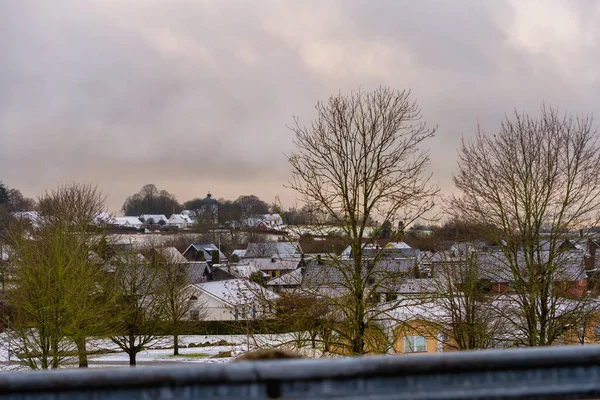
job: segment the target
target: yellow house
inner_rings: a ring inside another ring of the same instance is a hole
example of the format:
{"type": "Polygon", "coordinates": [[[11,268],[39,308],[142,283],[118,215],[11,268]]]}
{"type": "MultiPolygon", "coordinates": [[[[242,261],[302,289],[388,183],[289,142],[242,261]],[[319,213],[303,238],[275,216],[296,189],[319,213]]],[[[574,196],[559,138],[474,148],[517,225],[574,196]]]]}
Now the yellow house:
{"type": "Polygon", "coordinates": [[[393,332],[393,351],[397,354],[412,354],[435,353],[456,351],[456,344],[452,338],[448,337],[441,328],[439,324],[424,319],[416,318],[405,322],[396,327],[393,332]]]}
{"type": "Polygon", "coordinates": [[[570,329],[564,332],[563,337],[563,343],[566,345],[591,345],[595,344],[596,345],[600,344],[600,311],[592,314],[579,325],[578,327],[570,329]]]}

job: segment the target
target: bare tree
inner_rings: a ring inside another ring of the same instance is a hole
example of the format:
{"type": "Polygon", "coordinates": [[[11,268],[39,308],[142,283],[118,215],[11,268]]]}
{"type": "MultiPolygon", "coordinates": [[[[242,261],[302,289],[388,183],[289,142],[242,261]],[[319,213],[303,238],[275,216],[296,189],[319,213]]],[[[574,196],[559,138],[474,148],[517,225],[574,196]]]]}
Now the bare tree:
{"type": "Polygon", "coordinates": [[[459,251],[443,251],[433,268],[433,289],[431,303],[440,310],[434,321],[440,324],[450,339],[445,344],[460,350],[483,349],[493,347],[498,343],[500,335],[504,333],[503,326],[503,320],[496,312],[495,295],[492,284],[486,274],[486,269],[481,267],[475,250],[470,249],[468,244],[463,243],[459,251]]]}
{"type": "Polygon", "coordinates": [[[350,354],[365,354],[366,330],[374,317],[372,304],[379,291],[398,278],[397,272],[375,267],[377,259],[367,261],[364,255],[365,244],[362,239],[369,236],[369,227],[372,218],[381,222],[402,220],[407,224],[432,209],[437,188],[430,183],[430,176],[426,171],[430,157],[422,148],[423,142],[434,135],[434,129],[430,129],[421,121],[420,108],[410,98],[410,92],[379,88],[371,92],[358,91],[346,96],[340,94],[316,105],[317,117],[309,127],[301,126],[297,117],[291,130],[295,133],[295,151],[288,158],[294,176],[290,185],[312,209],[328,216],[349,239],[352,255],[352,261],[331,257],[321,267],[335,272],[339,296],[329,296],[334,301],[337,326],[344,327],[338,330],[350,354]]]}
{"type": "Polygon", "coordinates": [[[206,315],[205,304],[197,302],[199,300],[192,301],[193,294],[190,290],[189,286],[192,282],[192,269],[188,267],[188,262],[179,255],[185,263],[178,261],[177,254],[173,254],[174,248],[158,249],[154,254],[153,263],[153,268],[158,268],[158,277],[157,304],[160,304],[162,311],[160,318],[167,326],[168,332],[173,335],[174,355],[179,355],[179,335],[181,331],[183,322],[187,320],[202,320],[206,315]]]}
{"type": "Polygon", "coordinates": [[[488,240],[498,245],[504,267],[511,274],[512,307],[503,309],[514,330],[521,335],[523,344],[531,346],[551,345],[574,321],[572,317],[580,314],[586,303],[585,288],[577,294],[574,286],[565,291],[565,285],[580,285],[584,277],[582,255],[563,245],[570,232],[595,225],[600,204],[600,148],[591,117],[561,116],[557,110],[543,106],[539,117],[516,113],[512,118],[507,116],[496,134],[489,135],[479,130],[473,140],[463,140],[458,159],[458,172],[453,181],[463,195],[452,199],[450,212],[461,219],[485,228],[488,240]],[[564,299],[575,296],[575,302],[564,299]]]}
{"type": "Polygon", "coordinates": [[[142,256],[138,249],[134,249],[115,256],[112,261],[113,271],[113,285],[118,297],[115,312],[116,322],[110,339],[129,356],[130,366],[135,366],[137,354],[142,351],[149,345],[159,340],[157,333],[158,325],[164,309],[164,305],[161,301],[159,286],[160,282],[161,270],[142,256]]]}
{"type": "Polygon", "coordinates": [[[110,326],[111,304],[110,292],[103,290],[106,276],[101,260],[94,252],[106,236],[106,231],[96,223],[96,217],[104,208],[104,198],[94,186],[82,184],[71,184],[47,192],[39,198],[40,217],[37,226],[24,231],[20,229],[10,232],[11,260],[14,264],[11,274],[13,281],[7,294],[7,299],[14,309],[12,345],[23,364],[33,369],[58,368],[70,355],[74,349],[78,350],[80,367],[87,367],[86,337],[106,335],[110,326]]]}

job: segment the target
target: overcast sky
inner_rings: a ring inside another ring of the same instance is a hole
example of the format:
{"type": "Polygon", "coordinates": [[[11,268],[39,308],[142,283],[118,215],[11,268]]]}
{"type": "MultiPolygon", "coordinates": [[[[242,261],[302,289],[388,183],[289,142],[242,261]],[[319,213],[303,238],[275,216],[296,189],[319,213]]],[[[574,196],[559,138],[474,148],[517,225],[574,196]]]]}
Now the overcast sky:
{"type": "Polygon", "coordinates": [[[287,128],[295,114],[308,124],[314,116],[314,104],[332,94],[382,85],[411,90],[428,124],[440,126],[436,137],[426,144],[430,149],[434,176],[444,191],[451,191],[459,138],[473,135],[478,123],[488,131],[496,129],[504,114],[516,109],[536,113],[544,101],[567,111],[593,113],[600,102],[600,3],[593,1],[440,1],[329,1],[67,0],[0,0],[0,180],[32,197],[57,184],[76,181],[95,182],[108,197],[110,211],[118,211],[126,197],[148,182],[174,193],[180,202],[212,192],[214,196],[234,199],[243,194],[254,194],[270,203],[278,194],[286,207],[294,203],[295,194],[283,186],[291,175],[285,156],[292,151],[292,134],[287,128]]]}

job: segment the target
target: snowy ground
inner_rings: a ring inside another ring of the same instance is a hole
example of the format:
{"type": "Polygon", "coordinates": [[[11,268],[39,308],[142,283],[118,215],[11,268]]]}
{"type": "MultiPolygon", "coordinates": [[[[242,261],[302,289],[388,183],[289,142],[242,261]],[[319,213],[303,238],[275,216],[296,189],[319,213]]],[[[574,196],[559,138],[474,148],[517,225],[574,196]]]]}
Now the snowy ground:
{"type": "MultiPolygon", "coordinates": [[[[292,348],[285,345],[293,340],[294,336],[290,335],[258,335],[251,337],[244,335],[197,335],[193,336],[180,336],[179,341],[180,347],[178,356],[173,356],[173,337],[160,338],[137,355],[137,365],[141,367],[176,364],[205,363],[225,363],[246,352],[258,348],[275,347],[292,348]],[[219,357],[219,354],[224,355],[231,355],[231,357],[219,357]]],[[[88,351],[92,352],[100,350],[107,353],[88,356],[89,368],[129,367],[129,356],[120,350],[115,344],[108,340],[89,340],[87,345],[88,351]]],[[[0,371],[15,371],[24,369],[16,360],[14,353],[9,359],[9,355],[6,337],[0,334],[0,371]]],[[[77,368],[77,358],[73,357],[64,368],[77,368]]],[[[315,351],[307,349],[301,352],[310,357],[319,356],[315,351]]]]}

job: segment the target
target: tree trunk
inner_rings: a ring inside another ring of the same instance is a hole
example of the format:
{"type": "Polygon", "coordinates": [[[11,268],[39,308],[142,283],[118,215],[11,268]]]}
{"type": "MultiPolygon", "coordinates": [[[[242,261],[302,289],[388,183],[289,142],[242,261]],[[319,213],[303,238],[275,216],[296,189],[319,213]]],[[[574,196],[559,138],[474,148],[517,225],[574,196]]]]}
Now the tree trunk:
{"type": "Polygon", "coordinates": [[[132,333],[129,336],[129,349],[128,353],[129,357],[129,363],[130,367],[135,367],[136,365],[136,357],[137,353],[135,345],[135,337],[132,333]]]}
{"type": "Polygon", "coordinates": [[[86,344],[86,339],[84,338],[75,338],[75,343],[77,347],[79,362],[79,368],[87,368],[88,366],[88,362],[86,344]]]}
{"type": "Polygon", "coordinates": [[[179,355],[179,337],[176,333],[173,338],[174,348],[173,355],[179,355]]]}

